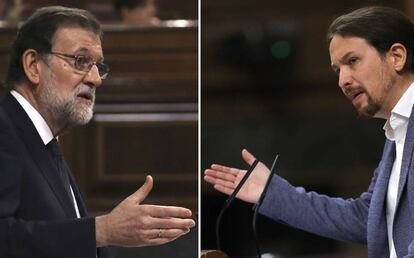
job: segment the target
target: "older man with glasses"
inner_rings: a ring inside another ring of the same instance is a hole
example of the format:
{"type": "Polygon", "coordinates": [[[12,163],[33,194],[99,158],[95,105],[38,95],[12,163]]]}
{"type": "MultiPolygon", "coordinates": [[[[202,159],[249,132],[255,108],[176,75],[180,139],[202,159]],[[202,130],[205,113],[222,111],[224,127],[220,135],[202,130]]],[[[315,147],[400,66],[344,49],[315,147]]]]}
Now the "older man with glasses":
{"type": "Polygon", "coordinates": [[[190,217],[191,211],[184,208],[141,204],[151,190],[153,182],[151,176],[147,176],[145,184],[136,192],[123,201],[109,213],[102,216],[92,217],[88,216],[83,199],[57,144],[57,137],[72,127],[88,123],[92,117],[96,90],[108,74],[109,68],[104,62],[101,40],[102,33],[99,23],[91,14],[84,10],[61,7],[46,7],[38,10],[20,27],[13,48],[5,86],[10,91],[0,104],[0,257],[43,257],[75,258],[109,257],[105,247],[110,245],[125,246],[134,246],[157,245],[171,241],[188,232],[195,223],[190,217]]]}

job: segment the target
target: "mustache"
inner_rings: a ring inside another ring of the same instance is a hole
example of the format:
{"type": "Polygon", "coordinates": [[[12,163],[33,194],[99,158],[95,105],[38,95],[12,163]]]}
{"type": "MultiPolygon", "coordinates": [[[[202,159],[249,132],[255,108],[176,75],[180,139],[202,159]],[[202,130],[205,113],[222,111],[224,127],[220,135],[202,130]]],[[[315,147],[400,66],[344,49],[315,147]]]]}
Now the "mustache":
{"type": "Polygon", "coordinates": [[[363,87],[359,87],[360,86],[356,87],[345,87],[343,88],[343,92],[348,98],[352,98],[356,95],[360,93],[365,92],[365,89],[363,87]]]}
{"type": "Polygon", "coordinates": [[[89,85],[82,84],[77,87],[74,95],[77,96],[81,95],[86,96],[92,100],[93,101],[95,101],[95,96],[96,88],[88,86],[89,85]]]}

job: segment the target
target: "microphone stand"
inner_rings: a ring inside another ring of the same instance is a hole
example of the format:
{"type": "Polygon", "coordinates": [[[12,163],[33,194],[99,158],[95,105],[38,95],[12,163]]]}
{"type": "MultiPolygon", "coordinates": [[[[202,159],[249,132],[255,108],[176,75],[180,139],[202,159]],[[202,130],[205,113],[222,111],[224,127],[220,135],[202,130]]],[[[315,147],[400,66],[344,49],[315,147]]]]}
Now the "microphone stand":
{"type": "Polygon", "coordinates": [[[271,167],[269,176],[267,179],[266,183],[257,203],[254,206],[254,213],[252,222],[253,234],[255,242],[257,257],[261,258],[260,244],[257,232],[257,226],[256,224],[258,211],[262,203],[265,196],[271,180],[273,176],[275,173],[274,171],[276,167],[278,160],[279,155],[276,155],[276,156],[271,167]]]}
{"type": "Polygon", "coordinates": [[[218,250],[223,250],[221,249],[220,232],[220,228],[222,217],[224,213],[233,201],[240,190],[254,169],[257,165],[259,161],[257,158],[249,168],[245,175],[244,175],[242,179],[233,192],[228,198],[225,202],[217,218],[216,223],[216,229],[215,227],[216,233],[216,241],[218,250]]]}

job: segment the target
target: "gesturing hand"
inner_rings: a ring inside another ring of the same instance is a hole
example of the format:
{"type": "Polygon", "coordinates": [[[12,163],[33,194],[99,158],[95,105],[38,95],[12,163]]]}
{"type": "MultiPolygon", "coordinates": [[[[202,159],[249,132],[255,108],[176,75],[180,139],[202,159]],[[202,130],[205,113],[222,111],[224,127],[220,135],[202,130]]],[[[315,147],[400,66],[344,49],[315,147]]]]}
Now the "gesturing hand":
{"type": "Polygon", "coordinates": [[[191,228],[195,226],[195,222],[189,218],[191,215],[191,211],[185,208],[169,206],[145,205],[141,204],[153,188],[153,180],[151,176],[147,176],[146,181],[136,192],[125,199],[108,214],[102,216],[96,217],[96,238],[97,246],[115,245],[118,246],[136,246],[157,245],[166,243],[175,239],[189,232],[191,228]]]}
{"type": "MultiPolygon", "coordinates": [[[[228,167],[216,164],[213,164],[210,169],[206,169],[204,177],[205,181],[213,185],[215,189],[219,191],[228,195],[231,195],[234,190],[241,180],[246,172],[246,170],[242,170],[235,168],[228,167]]],[[[256,204],[264,187],[270,172],[269,170],[263,163],[259,162],[258,164],[239,192],[236,197],[244,201],[256,204]]],[[[242,152],[242,156],[245,162],[250,165],[254,162],[255,158],[251,153],[244,149],[242,152]]]]}

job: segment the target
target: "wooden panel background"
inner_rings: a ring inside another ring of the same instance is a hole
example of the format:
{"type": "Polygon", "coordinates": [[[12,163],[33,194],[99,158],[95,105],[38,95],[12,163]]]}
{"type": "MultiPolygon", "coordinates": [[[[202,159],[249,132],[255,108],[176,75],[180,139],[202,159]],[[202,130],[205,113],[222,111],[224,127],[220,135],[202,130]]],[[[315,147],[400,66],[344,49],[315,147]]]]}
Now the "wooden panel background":
{"type": "MultiPolygon", "coordinates": [[[[188,21],[185,27],[172,26],[164,23],[159,26],[150,28],[127,26],[118,24],[104,25],[104,33],[103,44],[105,61],[111,68],[110,74],[97,91],[97,98],[94,119],[84,127],[75,128],[60,138],[65,156],[82,189],[91,212],[96,214],[109,211],[119,202],[137,189],[144,182],[146,174],[151,174],[155,181],[155,187],[147,202],[169,205],[185,206],[197,213],[198,159],[198,89],[197,85],[198,61],[198,30],[196,21],[188,21]]],[[[4,81],[12,40],[16,32],[16,26],[4,24],[0,31],[0,78],[4,81]]]]}
{"type": "Polygon", "coordinates": [[[97,91],[97,101],[93,121],[84,128],[78,128],[63,138],[67,153],[72,153],[71,163],[87,196],[88,206],[95,212],[106,212],[117,203],[137,189],[143,182],[147,174],[151,174],[155,181],[155,187],[147,202],[168,205],[186,206],[196,212],[197,208],[198,156],[198,144],[197,37],[197,25],[183,28],[166,27],[148,28],[137,28],[114,25],[104,26],[105,32],[103,42],[105,61],[111,68],[110,76],[97,91]]]}
{"type": "MultiPolygon", "coordinates": [[[[79,8],[86,9],[94,13],[99,18],[101,22],[107,23],[111,23],[120,19],[114,7],[114,0],[91,0],[87,1],[77,0],[26,0],[22,1],[23,13],[22,11],[23,18],[28,16],[38,7],[49,5],[60,5],[79,8]]],[[[158,15],[162,20],[177,19],[196,20],[198,17],[198,0],[157,0],[158,11],[158,15]]]]}

